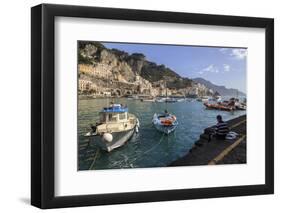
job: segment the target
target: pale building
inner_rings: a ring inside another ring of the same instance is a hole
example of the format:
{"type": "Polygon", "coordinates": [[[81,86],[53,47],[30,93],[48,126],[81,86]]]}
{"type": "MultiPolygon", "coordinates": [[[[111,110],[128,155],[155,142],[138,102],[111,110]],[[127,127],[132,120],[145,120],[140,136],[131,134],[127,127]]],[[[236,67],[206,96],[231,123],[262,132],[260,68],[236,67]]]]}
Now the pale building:
{"type": "Polygon", "coordinates": [[[94,85],[91,81],[85,80],[79,80],[78,87],[80,91],[84,91],[95,90],[97,88],[95,84],[94,85]]]}

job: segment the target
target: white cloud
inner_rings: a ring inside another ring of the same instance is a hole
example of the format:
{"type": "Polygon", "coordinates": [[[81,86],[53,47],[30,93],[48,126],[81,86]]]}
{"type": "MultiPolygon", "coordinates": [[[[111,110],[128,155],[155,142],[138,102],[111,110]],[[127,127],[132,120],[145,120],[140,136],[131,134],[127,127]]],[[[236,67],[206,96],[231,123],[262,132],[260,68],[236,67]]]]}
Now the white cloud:
{"type": "Polygon", "coordinates": [[[231,69],[230,65],[226,64],[223,64],[223,68],[224,72],[229,72],[231,69]]]}
{"type": "Polygon", "coordinates": [[[225,54],[227,53],[229,49],[227,48],[220,48],[219,51],[225,54]]]}
{"type": "Polygon", "coordinates": [[[208,66],[197,72],[202,75],[202,74],[207,73],[219,73],[219,69],[213,64],[212,64],[208,66]]]}
{"type": "Polygon", "coordinates": [[[204,72],[218,73],[219,71],[217,67],[213,64],[210,65],[203,69],[204,72]]]}
{"type": "Polygon", "coordinates": [[[220,48],[219,51],[223,54],[228,55],[235,59],[240,60],[244,59],[247,55],[247,51],[246,49],[232,48],[220,48]]]}
{"type": "Polygon", "coordinates": [[[228,64],[223,64],[221,69],[219,69],[216,65],[212,64],[211,64],[207,66],[197,72],[198,74],[202,75],[208,73],[215,73],[213,74],[220,73],[226,73],[231,71],[232,70],[230,65],[228,64]]]}
{"type": "Polygon", "coordinates": [[[247,50],[245,49],[232,49],[231,53],[230,55],[239,60],[244,59],[247,55],[247,50]]]}

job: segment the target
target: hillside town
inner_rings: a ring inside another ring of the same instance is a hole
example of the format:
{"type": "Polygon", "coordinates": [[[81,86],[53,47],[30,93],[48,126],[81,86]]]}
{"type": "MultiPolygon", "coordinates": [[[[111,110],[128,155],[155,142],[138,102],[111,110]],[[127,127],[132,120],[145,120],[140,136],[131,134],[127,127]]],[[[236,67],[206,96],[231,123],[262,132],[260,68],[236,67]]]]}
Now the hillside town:
{"type": "Polygon", "coordinates": [[[188,87],[178,89],[176,88],[166,88],[166,80],[161,80],[154,82],[150,82],[137,74],[135,76],[131,81],[128,81],[117,71],[114,72],[115,67],[111,65],[102,63],[99,63],[94,65],[80,64],[78,65],[79,73],[79,82],[78,89],[79,95],[83,96],[100,98],[105,97],[113,96],[114,97],[127,97],[132,95],[149,96],[151,97],[162,96],[189,97],[195,97],[214,94],[214,91],[199,83],[192,82],[191,86],[186,86],[188,87]]]}

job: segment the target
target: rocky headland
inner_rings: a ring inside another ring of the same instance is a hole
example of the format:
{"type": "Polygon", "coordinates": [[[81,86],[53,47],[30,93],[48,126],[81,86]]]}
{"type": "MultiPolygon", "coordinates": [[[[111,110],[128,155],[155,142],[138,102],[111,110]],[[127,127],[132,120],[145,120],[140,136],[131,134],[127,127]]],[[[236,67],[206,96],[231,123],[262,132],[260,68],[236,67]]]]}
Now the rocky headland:
{"type": "Polygon", "coordinates": [[[179,76],[176,72],[162,64],[157,64],[147,60],[145,56],[141,53],[135,53],[131,54],[117,49],[109,49],[99,42],[79,41],[78,46],[78,64],[79,86],[79,95],[91,95],[97,97],[115,96],[120,97],[135,95],[149,96],[153,97],[158,96],[165,96],[166,94],[170,96],[199,96],[214,95],[215,91],[207,87],[203,84],[196,82],[191,79],[179,76]]]}

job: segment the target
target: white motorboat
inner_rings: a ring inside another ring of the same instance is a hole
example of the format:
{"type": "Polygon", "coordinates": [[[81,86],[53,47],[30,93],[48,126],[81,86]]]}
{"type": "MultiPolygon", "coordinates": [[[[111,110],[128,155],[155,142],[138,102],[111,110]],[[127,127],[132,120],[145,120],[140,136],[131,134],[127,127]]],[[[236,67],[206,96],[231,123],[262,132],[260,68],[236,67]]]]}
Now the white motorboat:
{"type": "Polygon", "coordinates": [[[123,106],[120,104],[112,104],[108,107],[105,107],[100,113],[100,120],[95,126],[91,126],[92,130],[85,135],[86,137],[90,137],[91,142],[98,145],[101,148],[109,152],[119,147],[124,145],[132,136],[134,132],[138,132],[139,125],[139,120],[134,114],[128,113],[128,108],[123,106]]]}
{"type": "Polygon", "coordinates": [[[201,99],[203,103],[208,102],[210,99],[210,97],[208,96],[203,96],[201,99]]]}
{"type": "Polygon", "coordinates": [[[166,98],[156,98],[155,101],[161,103],[166,102],[166,98]]]}
{"type": "Polygon", "coordinates": [[[187,100],[184,98],[179,98],[181,99],[177,99],[177,102],[185,102],[187,100]]]}

